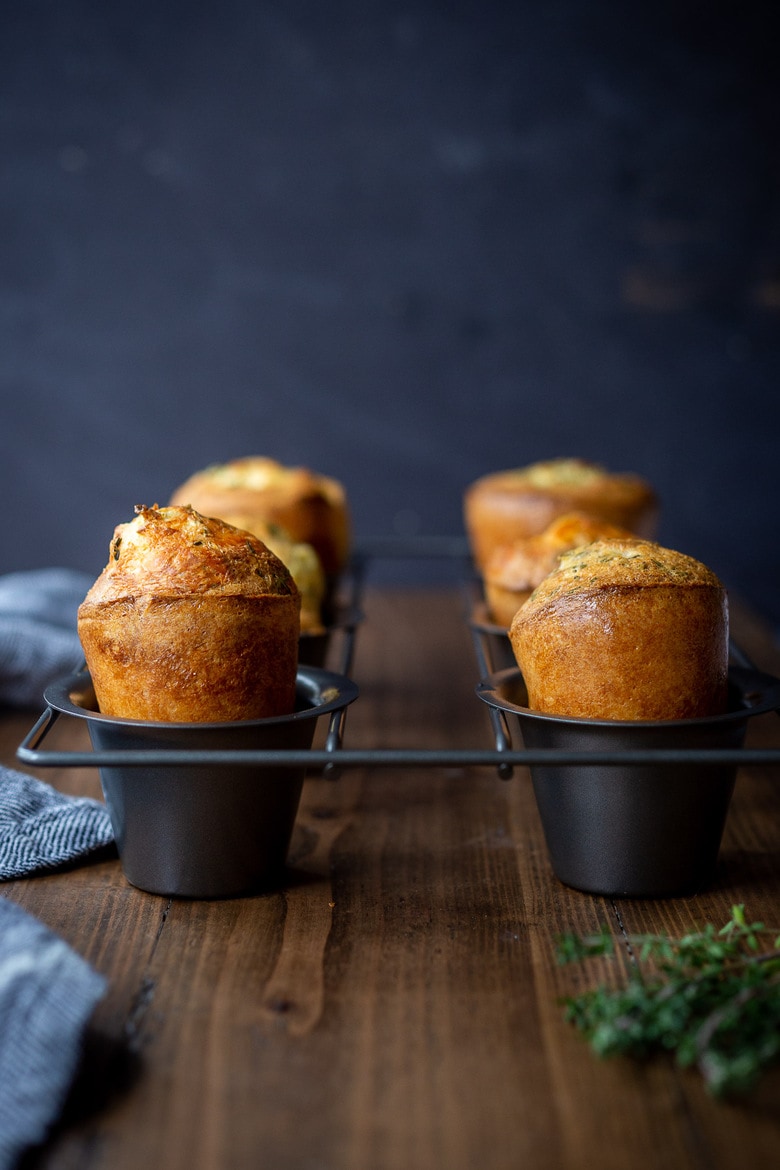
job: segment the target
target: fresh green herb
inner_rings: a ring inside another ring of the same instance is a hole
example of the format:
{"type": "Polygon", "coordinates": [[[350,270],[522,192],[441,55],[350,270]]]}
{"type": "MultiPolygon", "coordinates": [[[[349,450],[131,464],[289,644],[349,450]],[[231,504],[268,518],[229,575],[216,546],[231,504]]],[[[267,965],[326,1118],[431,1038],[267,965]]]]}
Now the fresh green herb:
{"type": "MultiPolygon", "coordinates": [[[[585,1037],[596,1054],[603,1057],[620,1054],[644,1059],[661,1052],[673,1053],[679,1067],[697,1067],[709,1091],[718,1098],[747,1092],[755,1085],[765,1068],[780,1060],[780,937],[760,923],[748,924],[743,905],[733,906],[730,920],[718,931],[711,925],[677,939],[652,934],[627,937],[636,960],[623,987],[601,985],[563,1000],[566,1017],[585,1037]],[[643,972],[639,963],[650,964],[650,971],[643,972]]],[[[567,933],[558,940],[557,956],[561,964],[613,953],[614,943],[607,926],[590,938],[567,933]]]]}

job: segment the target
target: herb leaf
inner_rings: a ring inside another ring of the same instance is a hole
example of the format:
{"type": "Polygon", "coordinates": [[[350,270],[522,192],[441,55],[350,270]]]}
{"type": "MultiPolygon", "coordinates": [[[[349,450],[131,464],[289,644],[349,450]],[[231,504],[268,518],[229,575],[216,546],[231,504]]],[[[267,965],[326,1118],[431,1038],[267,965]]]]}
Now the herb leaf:
{"type": "MultiPolygon", "coordinates": [[[[697,1067],[712,1095],[722,1097],[745,1093],[754,1087],[764,1069],[780,1059],[780,937],[761,923],[748,924],[743,905],[732,907],[731,918],[719,931],[709,924],[676,940],[655,933],[627,938],[639,960],[651,968],[643,972],[637,962],[621,987],[601,985],[563,1000],[565,1016],[587,1039],[593,1051],[602,1058],[619,1054],[643,1059],[661,1052],[673,1053],[680,1067],[697,1067]]],[[[584,937],[566,933],[557,940],[558,962],[569,963],[615,952],[608,926],[603,926],[599,935],[584,937]]]]}

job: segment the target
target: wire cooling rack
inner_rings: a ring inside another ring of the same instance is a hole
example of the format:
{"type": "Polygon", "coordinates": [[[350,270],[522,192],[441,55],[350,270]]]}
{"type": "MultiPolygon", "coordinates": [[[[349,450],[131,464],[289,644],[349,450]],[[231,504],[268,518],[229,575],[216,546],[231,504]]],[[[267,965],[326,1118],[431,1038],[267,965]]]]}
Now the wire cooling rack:
{"type": "MultiPolygon", "coordinates": [[[[541,765],[646,765],[780,765],[780,748],[688,748],[605,751],[514,748],[505,712],[488,705],[493,745],[468,749],[349,748],[345,743],[347,707],[332,713],[323,749],[204,749],[60,750],[41,747],[62,714],[47,705],[16,751],[19,761],[35,767],[140,767],[257,766],[305,768],[334,778],[346,768],[402,769],[491,767],[505,780],[512,776],[514,768],[541,765]]],[[[494,663],[491,650],[496,634],[469,619],[482,596],[465,537],[414,537],[365,539],[357,549],[343,581],[332,632],[342,642],[334,653],[336,674],[351,676],[358,631],[363,620],[362,601],[367,576],[378,561],[424,560],[443,561],[454,568],[463,591],[465,628],[471,633],[476,661],[475,684],[493,673],[494,663]]],[[[731,645],[731,661],[748,670],[756,669],[739,647],[731,645]]]]}

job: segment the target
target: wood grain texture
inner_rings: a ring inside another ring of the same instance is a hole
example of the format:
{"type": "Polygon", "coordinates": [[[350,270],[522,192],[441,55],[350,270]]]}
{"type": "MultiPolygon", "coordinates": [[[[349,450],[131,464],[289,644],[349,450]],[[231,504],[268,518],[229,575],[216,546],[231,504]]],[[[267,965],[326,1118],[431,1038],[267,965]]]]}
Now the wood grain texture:
{"type": "MultiPolygon", "coordinates": [[[[780,1140],[780,1075],[772,1072],[748,1103],[724,1106],[709,1099],[695,1076],[665,1063],[598,1062],[563,1018],[559,998],[594,978],[617,979],[631,958],[622,942],[615,960],[598,960],[588,972],[556,965],[553,940],[563,929],[590,931],[605,921],[619,941],[632,932],[660,929],[677,933],[698,922],[726,920],[731,903],[744,901],[750,916],[780,923],[780,797],[770,768],[740,773],[715,884],[693,898],[616,902],[566,889],[552,875],[528,776],[521,770],[507,783],[488,769],[348,770],[336,782],[312,775],[306,783],[283,886],[259,896],[211,902],[164,899],[130,888],[110,854],[77,869],[5,884],[2,892],[45,921],[109,978],[109,992],[95,1013],[82,1080],[60,1127],[28,1163],[42,1170],[254,1170],[261,1165],[280,1170],[518,1170],[624,1169],[633,1164],[676,1170],[735,1170],[772,1163],[780,1140]]],[[[347,716],[346,743],[351,746],[489,747],[487,712],[474,696],[476,668],[458,597],[445,592],[368,592],[354,670],[362,695],[347,716]]],[[[745,644],[764,668],[777,668],[778,657],[758,624],[744,615],[745,644]]],[[[33,716],[8,713],[0,726],[2,758],[7,763],[33,716]]],[[[97,791],[94,770],[38,772],[66,791],[97,791]]],[[[778,743],[780,725],[774,715],[754,722],[750,742],[778,743]]],[[[64,727],[57,733],[81,747],[81,729],[64,727]]]]}

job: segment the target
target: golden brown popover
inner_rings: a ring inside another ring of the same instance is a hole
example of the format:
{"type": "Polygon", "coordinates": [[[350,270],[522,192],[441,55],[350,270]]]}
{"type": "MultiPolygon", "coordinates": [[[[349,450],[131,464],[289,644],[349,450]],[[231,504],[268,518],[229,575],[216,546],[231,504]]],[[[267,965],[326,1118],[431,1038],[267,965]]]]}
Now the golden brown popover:
{"type": "Polygon", "coordinates": [[[542,533],[516,540],[510,544],[494,549],[484,569],[483,580],[485,596],[491,618],[496,624],[508,627],[518,609],[547,575],[555,568],[562,553],[598,539],[631,538],[633,534],[627,530],[580,512],[570,512],[554,519],[542,533]]]}
{"type": "Polygon", "coordinates": [[[344,488],[338,481],[303,467],[288,467],[269,457],[249,456],[208,467],[195,473],[175,490],[169,503],[179,505],[189,504],[205,515],[222,518],[237,517],[280,526],[293,541],[311,545],[316,552],[326,575],[331,578],[341,572],[348,559],[351,540],[349,511],[344,488]]]}
{"type": "Polygon", "coordinates": [[[323,632],[323,609],[327,588],[326,578],[317,553],[310,544],[295,540],[277,524],[259,520],[252,516],[226,515],[219,518],[237,528],[248,531],[261,540],[289,568],[301,596],[301,612],[300,617],[301,631],[310,633],[323,632]]]}
{"type": "Polygon", "coordinates": [[[621,527],[635,535],[647,538],[654,536],[658,507],[656,496],[650,485],[638,475],[612,473],[598,465],[574,458],[563,458],[536,463],[522,468],[491,473],[473,482],[464,493],[464,522],[476,564],[482,571],[495,548],[543,531],[555,517],[573,511],[579,511],[621,527]]]}
{"type": "Polygon", "coordinates": [[[300,596],[289,569],[256,536],[186,507],[137,507],[135,519],[115,527],[108,562],[78,610],[78,631],[101,712],[110,716],[168,722],[218,722],[263,718],[290,713],[294,708],[298,649],[300,596]]]}
{"type": "Polygon", "coordinates": [[[618,720],[670,720],[721,714],[726,707],[728,663],[728,604],[726,590],[713,572],[694,558],[647,540],[601,540],[562,555],[558,568],[548,575],[515,615],[508,634],[527,687],[529,707],[548,714],[618,720]]]}

